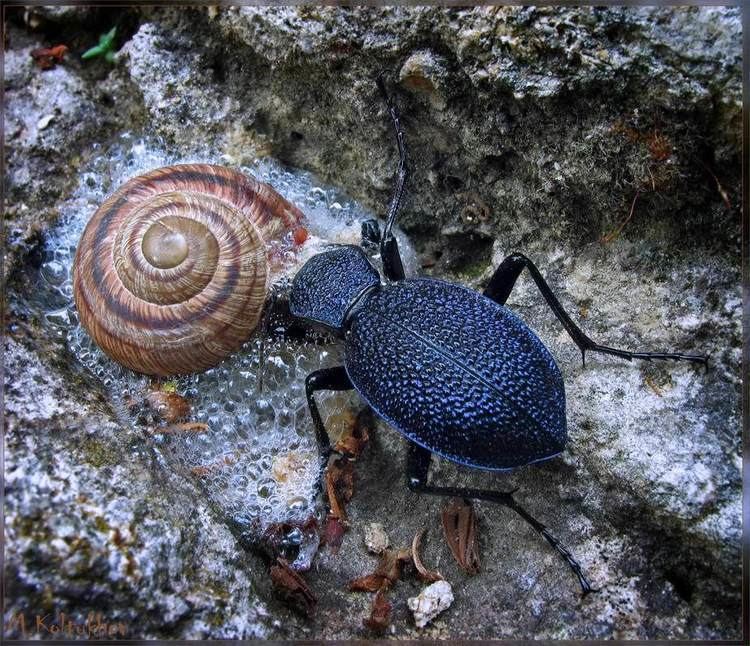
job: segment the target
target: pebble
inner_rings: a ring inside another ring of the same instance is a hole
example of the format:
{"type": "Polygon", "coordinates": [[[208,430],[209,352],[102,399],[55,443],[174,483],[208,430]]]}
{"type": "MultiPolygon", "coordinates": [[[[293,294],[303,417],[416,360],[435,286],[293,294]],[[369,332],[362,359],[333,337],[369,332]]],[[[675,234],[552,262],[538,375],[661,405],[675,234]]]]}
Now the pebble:
{"type": "Polygon", "coordinates": [[[444,580],[440,580],[424,588],[420,594],[416,597],[409,598],[407,602],[409,609],[413,612],[415,621],[417,627],[422,628],[443,611],[450,607],[454,600],[451,584],[444,580]]]}
{"type": "Polygon", "coordinates": [[[377,554],[383,553],[389,547],[389,538],[382,524],[373,522],[366,526],[364,532],[364,541],[368,550],[372,553],[377,554]]]}
{"type": "Polygon", "coordinates": [[[54,114],[49,114],[40,118],[37,124],[38,130],[43,130],[48,127],[50,123],[51,123],[55,116],[54,114]]]}

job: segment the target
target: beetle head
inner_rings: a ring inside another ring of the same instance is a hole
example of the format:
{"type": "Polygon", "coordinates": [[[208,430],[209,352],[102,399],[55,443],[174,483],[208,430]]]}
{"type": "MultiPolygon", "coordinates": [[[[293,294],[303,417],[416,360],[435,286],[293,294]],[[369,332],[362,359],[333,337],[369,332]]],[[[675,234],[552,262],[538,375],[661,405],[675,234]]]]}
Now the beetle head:
{"type": "Polygon", "coordinates": [[[295,316],[339,330],[343,328],[346,315],[353,304],[365,290],[380,283],[380,275],[370,262],[362,249],[356,246],[347,245],[334,248],[319,254],[310,259],[295,276],[292,285],[290,299],[290,311],[295,316]]]}

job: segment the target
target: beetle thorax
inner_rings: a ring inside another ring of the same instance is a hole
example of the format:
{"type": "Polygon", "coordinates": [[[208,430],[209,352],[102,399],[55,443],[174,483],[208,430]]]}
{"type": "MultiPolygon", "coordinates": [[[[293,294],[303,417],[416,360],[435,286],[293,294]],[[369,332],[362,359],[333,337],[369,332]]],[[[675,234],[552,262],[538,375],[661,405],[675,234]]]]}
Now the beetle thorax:
{"type": "Polygon", "coordinates": [[[361,248],[354,246],[341,246],[319,254],[310,259],[295,276],[292,286],[290,300],[290,310],[293,315],[338,330],[342,329],[348,312],[366,291],[380,284],[379,272],[374,268],[361,248]]]}

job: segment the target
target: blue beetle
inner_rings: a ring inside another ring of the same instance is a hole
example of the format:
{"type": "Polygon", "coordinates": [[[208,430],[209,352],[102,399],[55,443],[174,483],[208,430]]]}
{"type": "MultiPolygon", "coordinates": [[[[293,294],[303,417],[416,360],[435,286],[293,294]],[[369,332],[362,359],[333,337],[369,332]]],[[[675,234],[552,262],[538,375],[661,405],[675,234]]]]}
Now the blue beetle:
{"type": "Polygon", "coordinates": [[[584,363],[586,351],[601,352],[629,359],[674,359],[707,363],[704,356],[673,353],[631,352],[596,344],[570,319],[534,264],[522,254],[511,254],[501,263],[482,294],[445,281],[424,278],[406,279],[393,230],[407,175],[405,143],[397,110],[379,79],[378,84],[388,106],[396,134],[400,159],[394,192],[382,236],[375,220],[363,225],[363,243],[378,243],[387,285],[359,246],[339,246],[312,257],[293,279],[289,306],[293,316],[327,328],[345,341],[345,366],[316,370],[306,378],[306,394],[321,453],[327,458],[332,449],[314,398],[316,390],[356,390],[374,411],[410,441],[407,463],[407,486],[417,492],[492,501],[513,509],[553,546],[575,573],[585,595],[593,590],[574,557],[552,534],[513,499],[513,493],[428,485],[428,473],[432,453],[473,468],[502,471],[548,459],[562,452],[567,441],[564,382],[553,357],[534,332],[504,305],[521,271],[527,269],[552,310],[581,350],[584,363]]]}

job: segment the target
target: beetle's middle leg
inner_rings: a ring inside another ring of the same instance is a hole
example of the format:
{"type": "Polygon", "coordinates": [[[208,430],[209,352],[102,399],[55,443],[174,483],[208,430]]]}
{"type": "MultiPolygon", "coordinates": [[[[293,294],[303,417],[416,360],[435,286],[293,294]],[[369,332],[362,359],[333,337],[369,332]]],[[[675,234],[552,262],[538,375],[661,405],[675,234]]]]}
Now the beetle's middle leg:
{"type": "Polygon", "coordinates": [[[586,351],[599,352],[621,357],[628,360],[637,359],[667,359],[697,362],[707,365],[707,356],[677,353],[647,352],[633,352],[609,347],[595,343],[575,324],[566,312],[539,271],[530,259],[519,253],[514,253],[504,259],[493,275],[484,291],[484,295],[502,305],[506,302],[520,274],[524,268],[528,270],[541,293],[553,312],[581,351],[584,366],[586,351]]]}
{"type": "Polygon", "coordinates": [[[549,543],[568,564],[578,579],[584,595],[598,591],[591,586],[579,564],[568,549],[541,523],[534,518],[514,500],[512,492],[503,492],[453,487],[441,487],[428,484],[428,475],[431,459],[431,451],[415,444],[410,444],[407,462],[407,482],[409,489],[419,493],[484,500],[503,505],[511,509],[518,514],[538,533],[549,543]]]}

